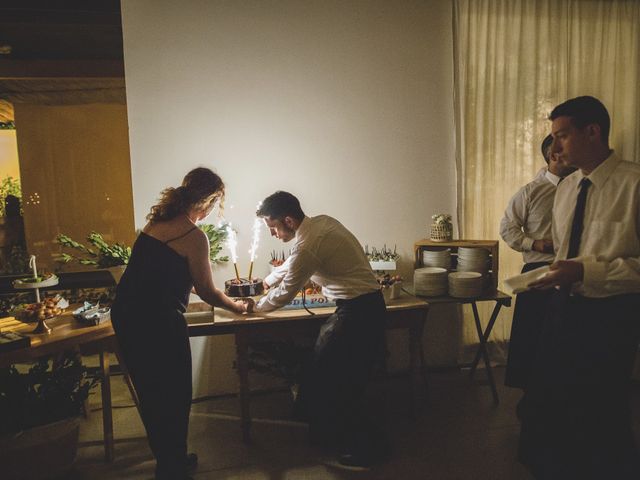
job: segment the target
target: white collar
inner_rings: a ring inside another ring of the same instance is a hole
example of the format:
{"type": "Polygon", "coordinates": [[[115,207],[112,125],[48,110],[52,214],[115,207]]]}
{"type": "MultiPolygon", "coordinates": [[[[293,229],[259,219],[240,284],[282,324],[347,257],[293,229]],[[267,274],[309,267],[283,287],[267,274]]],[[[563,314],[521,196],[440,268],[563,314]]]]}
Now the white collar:
{"type": "Polygon", "coordinates": [[[557,186],[558,184],[562,179],[563,178],[552,173],[547,169],[547,170],[544,175],[546,179],[554,185],[557,186]]]}

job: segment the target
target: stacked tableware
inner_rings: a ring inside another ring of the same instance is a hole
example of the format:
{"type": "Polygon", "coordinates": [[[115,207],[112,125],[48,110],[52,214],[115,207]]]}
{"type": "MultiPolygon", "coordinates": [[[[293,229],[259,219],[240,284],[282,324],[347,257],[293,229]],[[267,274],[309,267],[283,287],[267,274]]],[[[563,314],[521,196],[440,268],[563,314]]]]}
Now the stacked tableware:
{"type": "Polygon", "coordinates": [[[416,295],[427,296],[439,296],[447,294],[447,269],[438,267],[425,267],[423,268],[419,268],[414,271],[414,290],[416,295]]]}
{"type": "Polygon", "coordinates": [[[484,282],[483,275],[477,272],[453,272],[448,275],[448,283],[449,295],[452,297],[460,297],[465,298],[482,296],[484,282]]]}
{"type": "Polygon", "coordinates": [[[436,267],[443,268],[449,270],[451,269],[451,261],[450,254],[451,252],[449,248],[444,249],[434,250],[422,250],[422,264],[426,267],[436,267]]]}
{"type": "Polygon", "coordinates": [[[483,248],[465,247],[459,247],[458,254],[457,271],[462,272],[477,272],[485,275],[488,271],[489,259],[489,251],[483,248]]]}

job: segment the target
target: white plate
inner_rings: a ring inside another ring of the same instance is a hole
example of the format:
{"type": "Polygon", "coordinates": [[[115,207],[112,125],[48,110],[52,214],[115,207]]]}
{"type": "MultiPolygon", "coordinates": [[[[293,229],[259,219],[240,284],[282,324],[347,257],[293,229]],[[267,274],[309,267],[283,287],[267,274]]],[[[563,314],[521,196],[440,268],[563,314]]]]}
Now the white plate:
{"type": "Polygon", "coordinates": [[[503,284],[507,293],[516,294],[529,290],[529,284],[544,277],[549,271],[549,266],[544,266],[525,273],[514,276],[504,280],[503,284]]]}
{"type": "Polygon", "coordinates": [[[52,274],[43,281],[30,283],[23,282],[19,279],[14,280],[12,284],[15,289],[29,289],[42,288],[50,286],[58,285],[58,278],[56,275],[52,274]]]}
{"type": "Polygon", "coordinates": [[[438,267],[422,267],[424,268],[419,268],[415,270],[414,271],[414,276],[416,275],[421,276],[442,275],[446,275],[448,271],[444,268],[438,267]]]}

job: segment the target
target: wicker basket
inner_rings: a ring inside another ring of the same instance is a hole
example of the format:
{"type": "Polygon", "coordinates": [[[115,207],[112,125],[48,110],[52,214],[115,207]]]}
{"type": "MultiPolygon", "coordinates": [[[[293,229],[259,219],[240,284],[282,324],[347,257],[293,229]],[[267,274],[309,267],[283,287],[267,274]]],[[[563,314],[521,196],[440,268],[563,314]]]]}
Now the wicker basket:
{"type": "Polygon", "coordinates": [[[453,228],[451,224],[431,224],[430,229],[430,240],[437,242],[444,242],[452,240],[453,232],[453,228]]]}

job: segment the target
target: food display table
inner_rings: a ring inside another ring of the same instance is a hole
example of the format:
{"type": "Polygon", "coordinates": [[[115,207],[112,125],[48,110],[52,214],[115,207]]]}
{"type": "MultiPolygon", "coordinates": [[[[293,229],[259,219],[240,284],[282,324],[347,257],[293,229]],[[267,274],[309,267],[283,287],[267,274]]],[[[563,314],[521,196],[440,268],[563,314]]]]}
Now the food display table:
{"type": "MultiPolygon", "coordinates": [[[[498,316],[502,306],[511,307],[511,297],[500,291],[496,290],[487,292],[480,296],[476,297],[466,298],[452,297],[447,295],[435,297],[430,297],[418,296],[430,305],[455,304],[470,304],[472,308],[479,344],[473,361],[470,365],[470,377],[474,376],[476,369],[481,357],[485,365],[488,382],[492,392],[494,402],[497,406],[499,402],[499,398],[494,378],[486,345],[498,316]],[[487,301],[495,303],[494,307],[486,327],[483,331],[477,306],[477,302],[485,302],[487,301]]],[[[410,285],[406,287],[408,293],[413,294],[413,289],[410,285]]]]}
{"type": "MultiPolygon", "coordinates": [[[[436,250],[449,249],[451,253],[451,262],[446,269],[450,271],[455,270],[458,265],[458,252],[461,247],[483,249],[488,251],[488,263],[486,267],[486,280],[484,292],[479,296],[464,298],[447,295],[435,297],[420,297],[431,305],[442,304],[471,304],[474,320],[479,341],[479,345],[471,365],[470,376],[474,375],[480,358],[483,358],[495,405],[499,404],[499,399],[486,347],[487,342],[502,306],[511,307],[511,297],[497,289],[498,283],[499,257],[499,242],[495,240],[454,240],[442,242],[428,239],[422,239],[414,243],[415,269],[423,267],[423,252],[430,250],[436,250]],[[484,332],[482,328],[477,303],[486,301],[496,302],[484,332]]],[[[408,286],[407,291],[413,294],[413,288],[408,286]]]]}
{"type": "MultiPolygon", "coordinates": [[[[263,315],[240,315],[221,310],[187,313],[185,316],[189,324],[189,336],[202,336],[232,334],[235,338],[237,371],[239,378],[239,396],[241,407],[241,424],[243,440],[249,441],[251,424],[248,349],[252,339],[260,338],[267,334],[272,336],[289,335],[297,328],[307,329],[319,325],[334,311],[335,307],[313,308],[314,316],[303,310],[282,310],[263,315]]],[[[32,324],[23,323],[11,317],[0,319],[0,331],[15,331],[30,335],[32,346],[0,353],[0,366],[32,361],[43,355],[53,354],[88,343],[98,347],[102,380],[103,424],[105,459],[111,462],[114,458],[114,443],[109,374],[109,359],[107,353],[116,338],[110,321],[96,326],[84,326],[74,319],[69,311],[48,321],[52,329],[51,334],[29,334],[33,328],[32,324]]],[[[429,306],[424,301],[404,294],[400,299],[387,301],[388,329],[408,329],[411,372],[410,379],[411,384],[410,411],[415,412],[415,400],[421,381],[426,381],[424,377],[424,361],[422,357],[422,336],[429,306]]]]}

